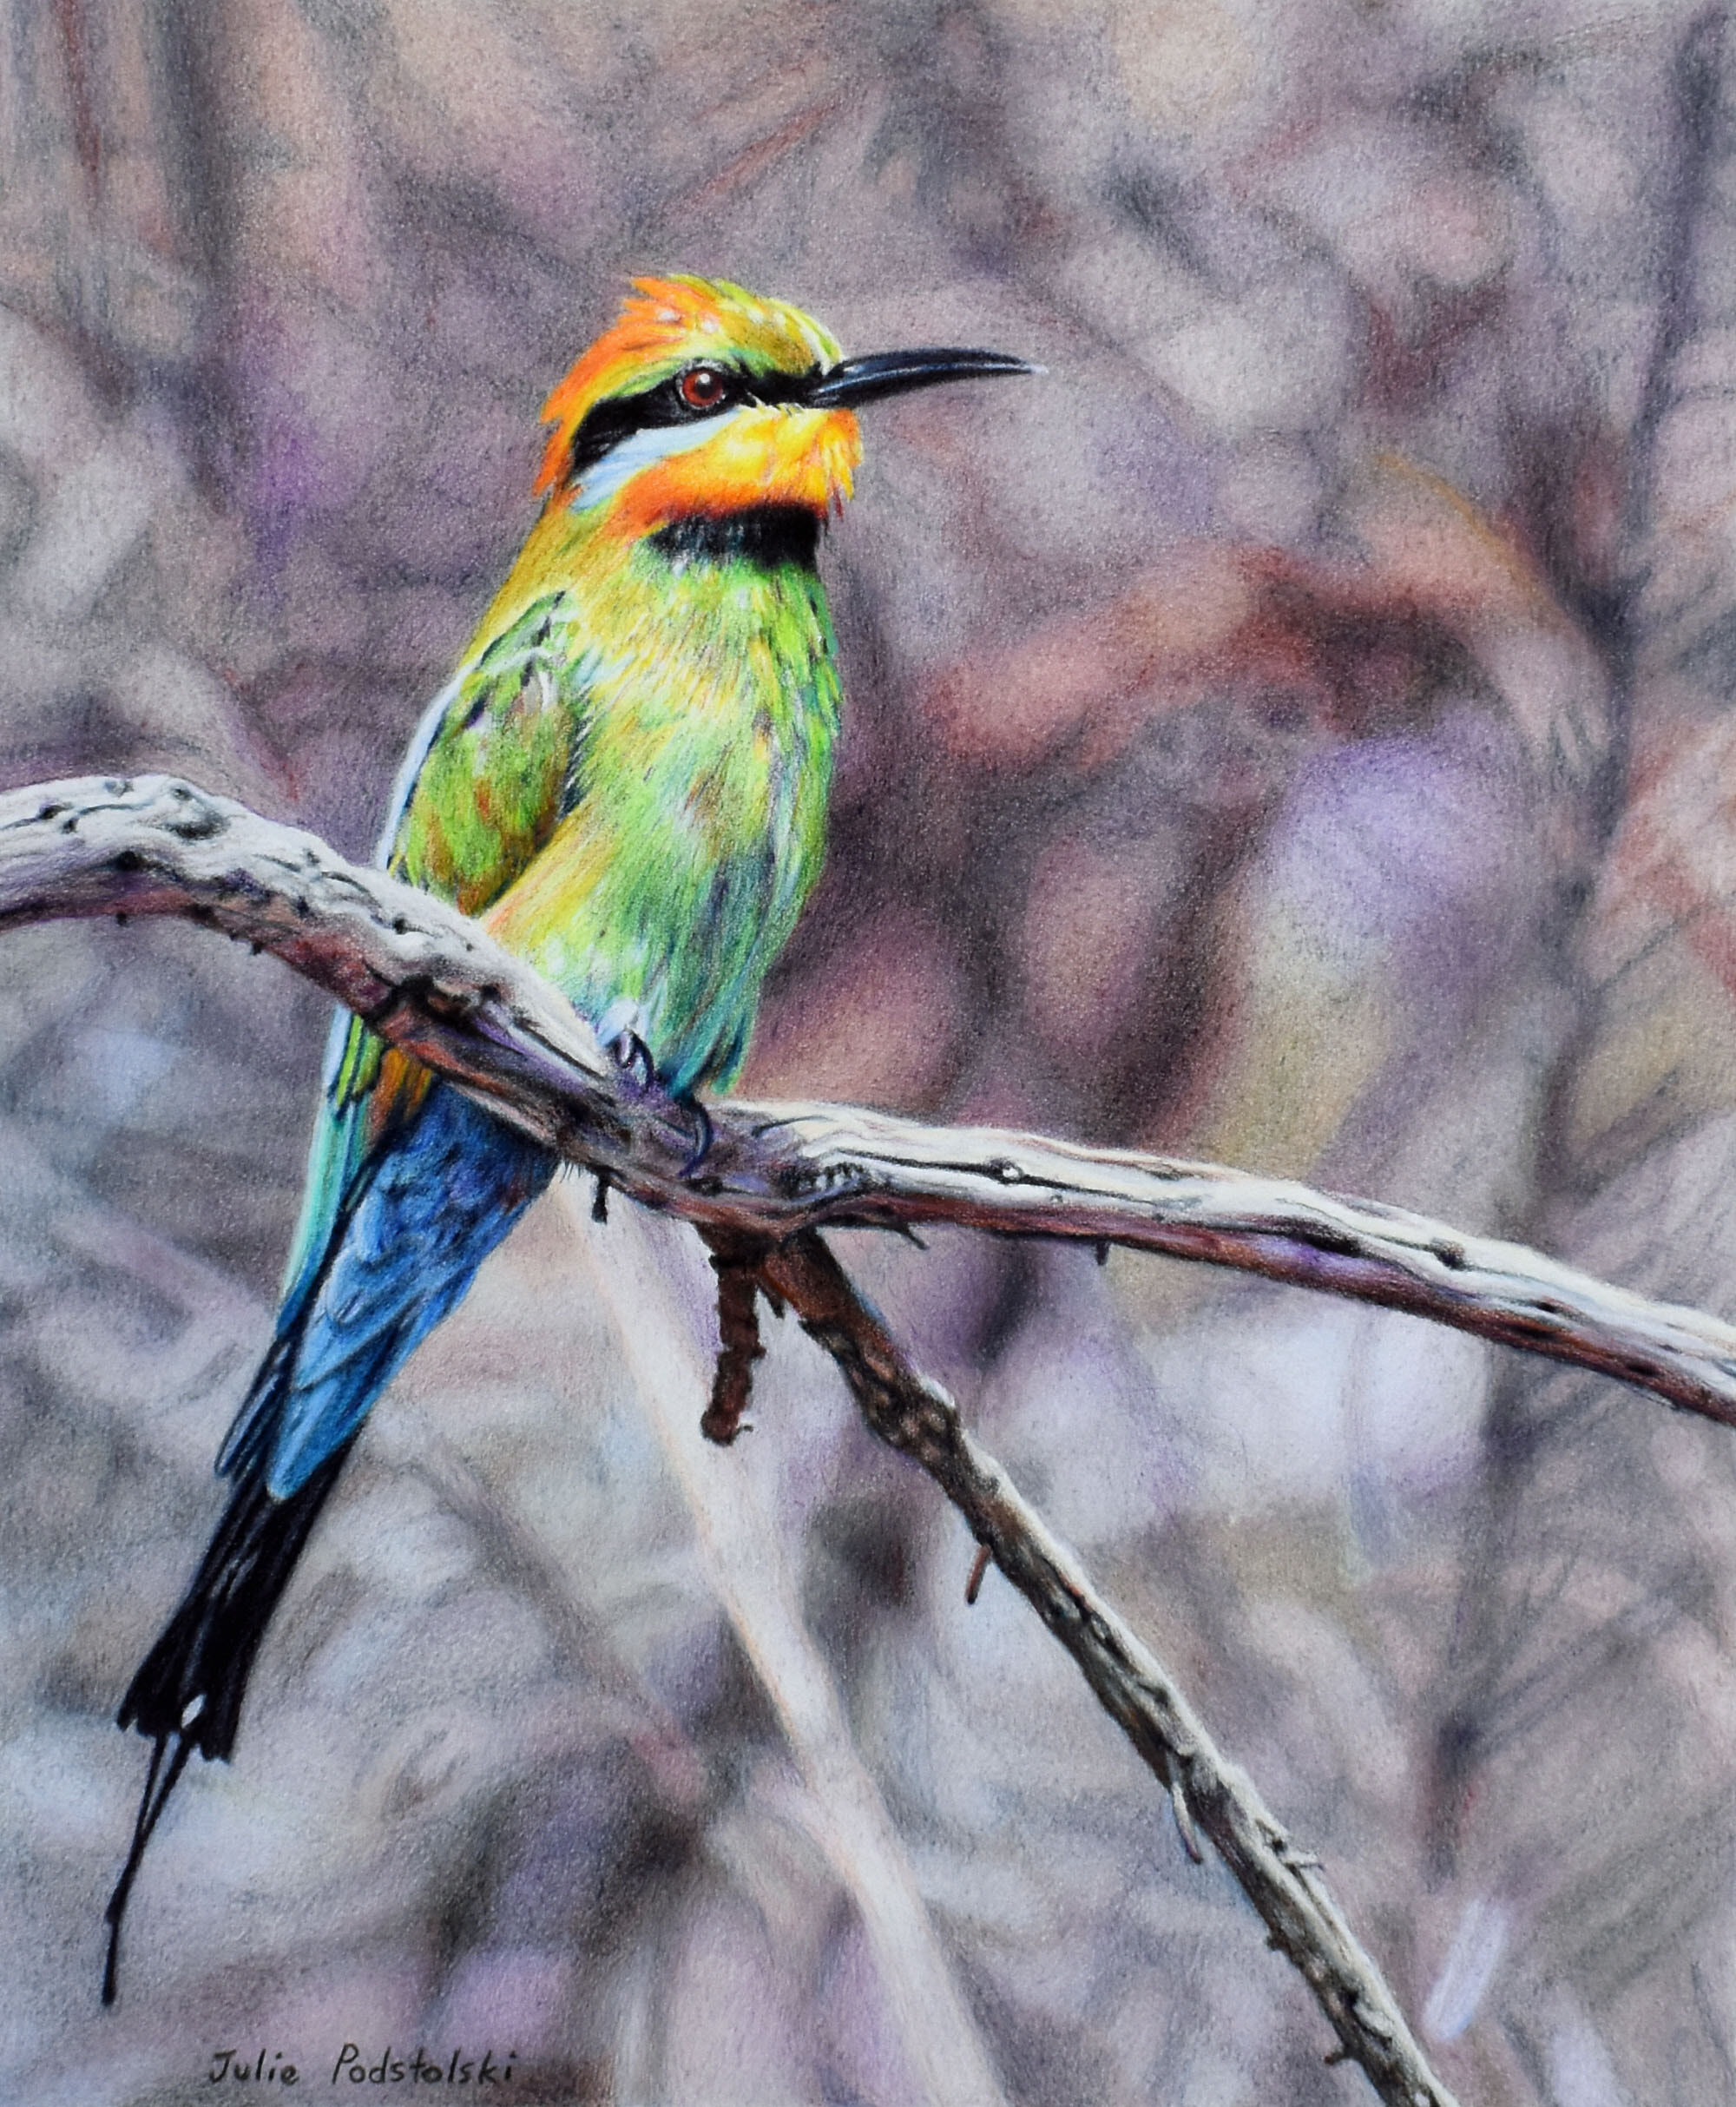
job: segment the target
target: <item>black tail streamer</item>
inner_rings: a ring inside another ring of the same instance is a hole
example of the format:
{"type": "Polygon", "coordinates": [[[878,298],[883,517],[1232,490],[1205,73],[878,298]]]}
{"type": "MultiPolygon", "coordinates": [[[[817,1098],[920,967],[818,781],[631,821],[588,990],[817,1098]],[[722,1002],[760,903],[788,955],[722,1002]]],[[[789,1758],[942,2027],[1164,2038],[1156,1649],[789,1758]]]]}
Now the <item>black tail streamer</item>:
{"type": "Polygon", "coordinates": [[[283,1500],[273,1499],[263,1482],[263,1458],[244,1466],[200,1568],[186,1595],[132,1680],[117,1715],[118,1726],[135,1728],[155,1744],[129,1851],[105,1914],[109,1931],[102,1985],[102,2003],[115,2002],[121,1926],[148,1844],[192,1753],[227,1761],[233,1748],[246,1689],[261,1641],[311,1531],[352,1446],[353,1437],[324,1462],[299,1491],[283,1500]]]}

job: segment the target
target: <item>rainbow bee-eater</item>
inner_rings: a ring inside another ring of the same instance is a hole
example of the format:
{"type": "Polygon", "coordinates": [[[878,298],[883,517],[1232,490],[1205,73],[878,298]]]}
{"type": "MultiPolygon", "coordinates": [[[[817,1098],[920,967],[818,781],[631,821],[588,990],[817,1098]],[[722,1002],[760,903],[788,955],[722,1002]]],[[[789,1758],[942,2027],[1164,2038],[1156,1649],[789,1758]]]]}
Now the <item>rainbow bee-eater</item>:
{"type": "MultiPolygon", "coordinates": [[[[822,528],[848,495],[861,450],[854,405],[937,382],[1037,370],[1003,353],[928,349],[846,359],[829,333],[796,308],[719,281],[646,279],[547,399],[541,513],[447,686],[431,705],[404,759],[378,859],[396,875],[456,904],[561,989],[622,1060],[648,1069],[675,1098],[731,1083],[743,1063],[765,976],[787,939],[820,869],[840,699],[831,623],[815,562],[822,528]]],[[[229,1758],[252,1663],[296,1561],[372,1405],[418,1343],[462,1298],[479,1266],[551,1177],[556,1161],[343,1012],[334,1020],[303,1208],[271,1343],[217,1458],[229,1503],[189,1590],[132,1681],[117,1717],[155,1743],[131,1848],[110,1904],[103,2001],[114,1999],[121,1920],[148,1841],[190,1755],[229,1758]]]]}

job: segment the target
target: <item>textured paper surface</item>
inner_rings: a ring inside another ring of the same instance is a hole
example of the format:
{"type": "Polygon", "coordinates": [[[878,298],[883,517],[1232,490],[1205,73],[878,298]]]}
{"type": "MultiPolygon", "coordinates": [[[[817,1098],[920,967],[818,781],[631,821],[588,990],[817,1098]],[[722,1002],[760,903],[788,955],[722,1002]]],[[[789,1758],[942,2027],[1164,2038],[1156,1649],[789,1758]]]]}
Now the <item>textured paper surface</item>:
{"type": "MultiPolygon", "coordinates": [[[[456,0],[7,0],[0,21],[0,761],[7,780],[165,766],[364,851],[405,741],[531,520],[539,401],[642,268],[722,274],[810,306],[852,350],[980,343],[1041,359],[1042,382],[948,391],[868,411],[860,492],[825,550],[849,695],[830,870],[767,999],[746,1085],[1220,1157],[1515,1235],[1631,1287],[1732,1314],[1736,1151],[1736,55],[1715,10],[1404,4],[576,5],[456,0]]],[[[0,1008],[0,2097],[39,2107],[167,2106],[298,2073],[297,2096],[391,2098],[511,2058],[510,2097],[643,2103],[1352,2101],[1367,2093],[1222,1870],[1186,1862],[1161,1794],[1007,1587],[963,1606],[972,1549],[925,1482],[868,1442],[819,1353],[773,1327],[749,1439],[723,1456],[697,1440],[709,1313],[681,1240],[589,1225],[564,1190],[538,1208],[380,1406],[266,1646],[232,1766],[192,1767],[140,1880],[115,2012],[97,2007],[102,1911],[146,1756],[111,1715],[216,1517],[209,1461],[264,1338],[297,1202],[325,1009],[283,971],[189,929],[62,927],[5,938],[0,1008]],[[766,1547],[712,1511],[734,1485],[766,1547]]],[[[1467,2107],[1723,2102],[1733,2084],[1736,1485],[1730,1438],[1616,1388],[1393,1317],[1173,1264],[957,1235],[919,1252],[852,1238],[848,1260],[1310,1847],[1467,2107]]]]}

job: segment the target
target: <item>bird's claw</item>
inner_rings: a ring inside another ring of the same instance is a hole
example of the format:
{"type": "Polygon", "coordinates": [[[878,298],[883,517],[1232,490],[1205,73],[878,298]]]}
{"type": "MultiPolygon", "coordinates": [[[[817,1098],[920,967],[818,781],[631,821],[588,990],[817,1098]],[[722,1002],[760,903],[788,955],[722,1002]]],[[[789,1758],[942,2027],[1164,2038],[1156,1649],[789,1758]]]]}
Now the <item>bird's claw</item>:
{"type": "Polygon", "coordinates": [[[715,1139],[714,1125],[704,1104],[695,1096],[682,1101],[686,1109],[694,1116],[697,1136],[694,1149],[682,1166],[680,1175],[684,1181],[691,1177],[704,1162],[715,1139]]]}
{"type": "MultiPolygon", "coordinates": [[[[628,1027],[608,1039],[607,1049],[616,1067],[643,1095],[658,1087],[659,1080],[654,1063],[646,1043],[637,1031],[628,1027]]],[[[703,1103],[694,1096],[681,1096],[669,1100],[675,1107],[691,1116],[695,1129],[694,1145],[678,1174],[684,1180],[691,1176],[704,1162],[714,1141],[714,1126],[703,1103]]]]}
{"type": "Polygon", "coordinates": [[[627,1029],[611,1041],[608,1050],[618,1069],[630,1077],[636,1077],[641,1090],[648,1090],[656,1080],[654,1063],[644,1041],[636,1031],[627,1029]]]}

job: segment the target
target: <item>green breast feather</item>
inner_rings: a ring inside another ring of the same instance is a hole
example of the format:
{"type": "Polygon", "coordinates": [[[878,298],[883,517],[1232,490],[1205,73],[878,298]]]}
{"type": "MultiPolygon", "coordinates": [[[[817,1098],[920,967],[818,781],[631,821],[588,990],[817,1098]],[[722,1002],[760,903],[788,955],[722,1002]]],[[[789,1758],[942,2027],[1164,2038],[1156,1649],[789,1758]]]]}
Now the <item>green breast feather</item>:
{"type": "Polygon", "coordinates": [[[649,543],[587,588],[588,697],[585,738],[575,753],[569,801],[546,846],[484,917],[508,947],[529,959],[590,1017],[640,1033],[668,1086],[682,1093],[706,1081],[727,1085],[740,1065],[765,974],[786,942],[819,869],[839,704],[830,629],[818,576],[803,564],[763,566],[746,560],[673,562],[649,543]]]}
{"type": "MultiPolygon", "coordinates": [[[[595,1023],[638,1032],[670,1089],[732,1082],[744,1057],[765,974],[787,939],[820,866],[839,699],[824,593],[812,569],[736,562],[675,563],[642,543],[627,560],[538,598],[473,657],[433,708],[407,763],[386,863],[396,874],[482,919],[506,946],[538,967],[595,1023]]],[[[310,1287],[346,1196],[378,1142],[420,1103],[420,1075],[353,1018],[335,1028],[325,1105],[291,1268],[292,1297],[310,1287]]]]}

